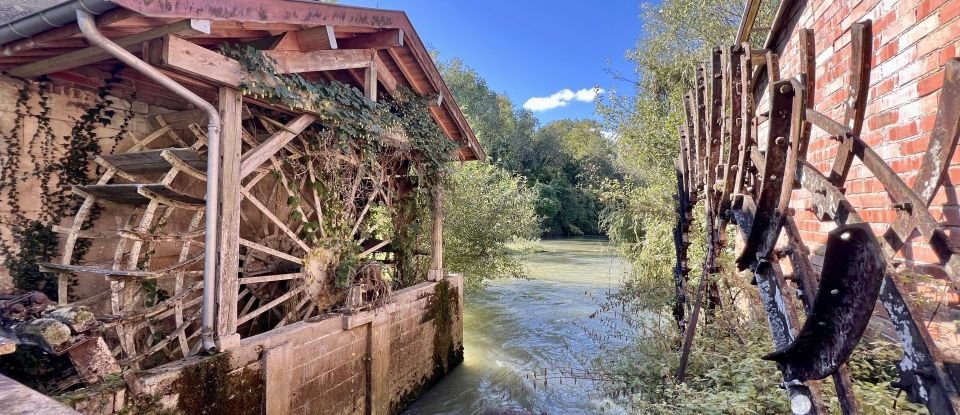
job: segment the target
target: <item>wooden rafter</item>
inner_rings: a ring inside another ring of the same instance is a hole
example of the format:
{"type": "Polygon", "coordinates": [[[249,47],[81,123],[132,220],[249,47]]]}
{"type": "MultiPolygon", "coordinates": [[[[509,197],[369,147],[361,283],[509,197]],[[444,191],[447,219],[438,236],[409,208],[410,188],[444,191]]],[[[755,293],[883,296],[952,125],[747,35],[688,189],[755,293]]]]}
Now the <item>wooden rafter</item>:
{"type": "Polygon", "coordinates": [[[385,49],[393,47],[400,47],[404,46],[404,32],[400,29],[388,29],[372,33],[356,35],[355,37],[338,40],[339,49],[385,49]]]}
{"type": "MultiPolygon", "coordinates": [[[[13,76],[27,78],[63,71],[91,64],[109,58],[110,54],[98,47],[89,47],[77,51],[23,65],[12,69],[8,72],[13,76]]],[[[186,19],[175,23],[128,36],[115,40],[115,43],[125,48],[136,47],[145,42],[170,34],[179,34],[185,36],[191,36],[203,33],[210,33],[210,20],[186,19]]]]}

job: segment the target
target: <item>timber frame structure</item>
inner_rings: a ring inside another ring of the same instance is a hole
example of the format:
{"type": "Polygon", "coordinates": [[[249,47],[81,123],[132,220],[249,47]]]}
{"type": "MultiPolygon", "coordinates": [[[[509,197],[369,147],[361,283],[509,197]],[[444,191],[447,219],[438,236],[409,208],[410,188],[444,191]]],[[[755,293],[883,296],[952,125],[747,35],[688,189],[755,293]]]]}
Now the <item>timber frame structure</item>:
{"type": "MultiPolygon", "coordinates": [[[[94,87],[92,80],[116,77],[113,95],[133,98],[164,110],[148,115],[155,128],[141,136],[129,134],[126,148],[96,157],[100,175],[91,183],[72,186],[72,192],[82,200],[76,215],[52,229],[62,237],[62,251],[51,262],[39,264],[41,271],[60,275],[57,290],[60,309],[109,305],[106,318],[96,311],[98,323],[84,326],[71,319],[66,332],[76,334],[67,343],[44,345],[56,354],[69,353],[88,384],[126,368],[150,367],[203,352],[228,352],[239,347],[242,338],[324,315],[333,303],[316,300],[318,286],[331,271],[329,254],[304,241],[304,219],[291,222],[289,217],[324,219],[318,182],[330,165],[350,169],[359,163],[348,154],[322,160],[309,140],[320,115],[244,95],[240,90],[253,77],[240,62],[215,51],[218,45],[237,44],[256,48],[275,63],[278,74],[299,74],[309,81],[336,82],[359,89],[368,101],[394,97],[401,87],[431,101],[427,109],[434,122],[457,147],[452,158],[465,161],[486,157],[427,51],[403,12],[288,0],[218,1],[180,0],[162,2],[78,0],[68,1],[0,26],[0,68],[8,81],[28,84],[40,78],[94,87]],[[75,245],[84,240],[117,242],[115,253],[100,263],[90,264],[75,256],[75,245]],[[88,227],[99,205],[129,213],[128,221],[108,230],[88,227]],[[165,286],[170,295],[144,306],[138,287],[145,281],[165,286]],[[97,293],[75,293],[71,281],[92,276],[109,287],[97,293]],[[292,206],[284,189],[304,193],[303,204],[292,206]],[[92,329],[114,331],[108,345],[92,329]],[[168,330],[154,331],[156,321],[169,321],[168,330]]],[[[354,255],[360,260],[397,249],[390,241],[361,236],[361,222],[370,216],[373,204],[409,194],[416,184],[402,158],[387,160],[383,172],[356,172],[352,187],[324,191],[348,201],[362,201],[346,216],[333,219],[362,250],[354,255]]],[[[380,271],[360,267],[364,274],[338,302],[346,304],[343,319],[344,330],[370,322],[351,318],[351,313],[384,305],[383,296],[380,271]]],[[[428,281],[443,281],[442,207],[439,192],[432,205],[428,281]]],[[[12,300],[32,310],[46,309],[46,298],[28,296],[12,300]]],[[[406,149],[405,137],[386,132],[384,140],[406,149]]],[[[339,177],[340,171],[328,171],[329,177],[339,177]]]]}
{"type": "Polygon", "coordinates": [[[841,121],[815,110],[816,60],[813,29],[799,28],[799,76],[782,80],[776,45],[783,45],[784,23],[803,6],[782,1],[764,49],[753,49],[748,40],[760,1],[747,1],[744,20],[733,45],[714,48],[710,60],[695,69],[694,86],[684,97],[685,122],[679,126],[680,152],[677,162],[678,214],[674,237],[677,254],[675,319],[684,335],[678,379],[682,380],[701,309],[712,291],[713,275],[721,271],[716,260],[719,251],[727,248],[728,225],[734,225],[736,267],[757,284],[776,351],[765,357],[778,363],[794,414],[826,413],[818,381],[831,376],[844,414],[860,413],[845,363],[874,317],[889,322],[904,354],[898,365],[900,380],[894,385],[936,414],[960,414],[958,363],[943,354],[910,296],[910,287],[903,282],[902,249],[913,238],[929,244],[938,256],[950,291],[955,292],[960,282],[960,251],[928,208],[944,180],[958,144],[960,124],[960,59],[950,59],[945,63],[942,89],[929,142],[912,187],[862,138],[870,79],[873,41],[871,20],[856,21],[849,28],[850,52],[845,66],[850,74],[841,121]],[[887,194],[897,218],[891,223],[870,225],[847,198],[848,174],[855,159],[871,172],[887,194]],[[794,216],[799,212],[789,205],[801,192],[813,200],[807,209],[820,220],[836,223],[826,240],[821,273],[817,272],[794,216]],[[704,208],[707,252],[694,299],[689,298],[687,252],[694,208],[704,208]],[[806,160],[813,130],[823,131],[838,147],[831,169],[824,173],[806,160]]]}

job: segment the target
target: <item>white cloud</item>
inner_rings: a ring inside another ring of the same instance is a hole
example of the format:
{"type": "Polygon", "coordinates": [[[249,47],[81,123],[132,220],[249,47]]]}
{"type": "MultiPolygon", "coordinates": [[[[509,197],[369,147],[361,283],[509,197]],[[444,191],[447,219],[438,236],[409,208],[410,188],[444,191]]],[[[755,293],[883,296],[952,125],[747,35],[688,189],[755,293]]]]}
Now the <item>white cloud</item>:
{"type": "Polygon", "coordinates": [[[619,137],[618,133],[614,131],[603,129],[601,129],[600,132],[601,136],[607,140],[616,141],[619,137]]]}
{"type": "Polygon", "coordinates": [[[596,88],[582,89],[575,91],[568,89],[564,89],[546,97],[534,97],[530,98],[523,104],[523,108],[531,111],[538,112],[566,106],[570,101],[589,102],[594,101],[599,94],[605,92],[603,88],[595,87],[596,88]]]}

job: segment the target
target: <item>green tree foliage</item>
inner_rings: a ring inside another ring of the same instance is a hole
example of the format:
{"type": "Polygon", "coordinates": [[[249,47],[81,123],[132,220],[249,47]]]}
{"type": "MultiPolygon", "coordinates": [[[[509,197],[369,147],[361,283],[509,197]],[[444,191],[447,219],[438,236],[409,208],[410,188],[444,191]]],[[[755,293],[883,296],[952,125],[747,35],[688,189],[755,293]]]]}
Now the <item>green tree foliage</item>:
{"type": "Polygon", "coordinates": [[[521,176],[538,192],[537,212],[543,219],[543,236],[596,235],[603,233],[598,224],[601,204],[593,189],[602,178],[617,177],[614,159],[616,149],[612,141],[604,137],[599,123],[592,120],[559,120],[540,127],[530,111],[518,109],[506,96],[493,91],[482,77],[457,58],[440,65],[443,76],[488,155],[491,162],[504,169],[521,176]]]}
{"type": "Polygon", "coordinates": [[[534,207],[537,195],[521,178],[493,165],[483,162],[465,163],[452,175],[450,185],[444,196],[444,235],[445,247],[444,256],[446,269],[464,273],[468,289],[480,288],[488,279],[503,277],[521,277],[525,275],[520,259],[509,247],[510,242],[535,237],[538,231],[538,219],[535,214],[534,207]]]}

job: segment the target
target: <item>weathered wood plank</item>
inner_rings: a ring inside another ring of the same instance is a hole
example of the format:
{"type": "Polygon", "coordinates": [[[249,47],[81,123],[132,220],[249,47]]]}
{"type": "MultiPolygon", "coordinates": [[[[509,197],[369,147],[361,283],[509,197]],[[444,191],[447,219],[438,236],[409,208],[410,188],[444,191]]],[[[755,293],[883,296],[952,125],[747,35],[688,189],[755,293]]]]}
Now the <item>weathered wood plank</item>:
{"type": "Polygon", "coordinates": [[[264,54],[275,61],[278,73],[296,73],[338,70],[368,67],[374,59],[375,51],[371,49],[353,49],[349,50],[320,50],[305,52],[284,50],[264,51],[264,54]]]}
{"type": "Polygon", "coordinates": [[[241,179],[245,178],[253,172],[261,165],[267,161],[278,151],[289,143],[295,136],[301,132],[316,120],[316,116],[309,114],[302,114],[286,125],[283,129],[278,131],[272,135],[260,145],[243,155],[240,168],[239,177],[241,179]]]}
{"type": "Polygon", "coordinates": [[[393,47],[400,47],[404,46],[404,32],[400,29],[387,29],[376,32],[365,34],[359,34],[351,38],[347,38],[338,40],[339,49],[385,49],[393,47]]]}
{"type": "Polygon", "coordinates": [[[369,65],[366,68],[364,74],[364,93],[367,98],[373,101],[377,101],[377,90],[378,70],[376,61],[371,61],[369,65]]]}
{"type": "Polygon", "coordinates": [[[219,92],[219,109],[222,125],[220,141],[221,152],[219,192],[219,210],[217,230],[219,235],[217,248],[219,256],[218,265],[216,270],[217,290],[215,339],[220,350],[227,350],[239,342],[239,336],[236,331],[237,325],[237,310],[239,249],[241,168],[242,124],[242,96],[237,90],[230,88],[221,88],[219,92]]]}
{"type": "Polygon", "coordinates": [[[299,45],[299,50],[306,52],[317,50],[327,50],[338,49],[338,43],[334,33],[334,26],[320,26],[306,29],[295,32],[299,45]]]}
{"type": "Polygon", "coordinates": [[[241,83],[246,72],[238,61],[232,59],[176,36],[167,35],[163,37],[159,62],[150,62],[160,66],[175,70],[195,77],[210,81],[223,86],[238,87],[241,83]]]}

